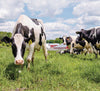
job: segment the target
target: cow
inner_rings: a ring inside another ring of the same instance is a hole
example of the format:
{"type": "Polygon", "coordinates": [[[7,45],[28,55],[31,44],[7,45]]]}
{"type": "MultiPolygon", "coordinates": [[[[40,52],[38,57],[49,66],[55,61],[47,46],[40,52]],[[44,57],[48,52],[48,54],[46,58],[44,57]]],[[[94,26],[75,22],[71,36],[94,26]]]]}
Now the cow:
{"type": "Polygon", "coordinates": [[[100,27],[95,27],[97,28],[92,28],[88,30],[82,29],[80,30],[82,31],[77,31],[76,33],[80,35],[80,38],[82,38],[88,41],[88,43],[90,43],[93,49],[94,54],[95,52],[95,56],[97,59],[98,51],[100,51],[100,27]]]}
{"type": "MultiPolygon", "coordinates": [[[[73,53],[75,54],[79,54],[84,51],[83,50],[83,49],[73,49],[73,53]]],[[[62,50],[56,53],[63,54],[70,53],[70,49],[66,49],[68,50],[62,50]]]]}
{"type": "Polygon", "coordinates": [[[32,64],[34,59],[34,54],[35,50],[40,50],[41,46],[42,48],[44,53],[45,59],[46,60],[47,60],[47,56],[48,52],[47,54],[46,43],[46,35],[44,29],[45,31],[42,20],[38,19],[32,19],[25,15],[21,15],[18,19],[16,23],[12,33],[12,37],[7,39],[11,42],[12,46],[12,52],[15,59],[14,62],[17,65],[22,65],[24,64],[24,60],[23,57],[25,52],[26,44],[27,43],[29,43],[29,53],[27,59],[28,63],[28,67],[26,68],[30,69],[30,64],[32,60],[32,64]]]}
{"type": "Polygon", "coordinates": [[[83,39],[78,36],[79,37],[73,37],[69,36],[69,37],[64,36],[61,38],[59,39],[63,39],[63,44],[65,45],[66,44],[70,50],[70,54],[73,54],[75,49],[76,50],[78,51],[76,53],[79,54],[84,51],[86,55],[88,51],[89,52],[92,52],[91,45],[85,40],[81,40],[83,39]],[[79,40],[80,40],[80,41],[79,42],[79,40]],[[80,53],[78,53],[78,52],[79,52],[80,53]]]}

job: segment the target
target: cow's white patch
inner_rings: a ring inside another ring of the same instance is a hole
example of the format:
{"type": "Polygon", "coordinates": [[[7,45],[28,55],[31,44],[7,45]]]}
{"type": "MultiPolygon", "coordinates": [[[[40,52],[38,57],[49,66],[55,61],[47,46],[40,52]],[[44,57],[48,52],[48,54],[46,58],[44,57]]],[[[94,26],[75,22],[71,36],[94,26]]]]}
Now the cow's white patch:
{"type": "Polygon", "coordinates": [[[98,40],[96,43],[96,47],[100,49],[100,42],[98,40]]]}
{"type": "Polygon", "coordinates": [[[63,36],[63,42],[65,46],[66,43],[66,36],[63,36]]]}
{"type": "Polygon", "coordinates": [[[93,37],[96,37],[96,27],[94,31],[93,37]]]}
{"type": "Polygon", "coordinates": [[[21,50],[22,44],[24,40],[24,37],[20,34],[15,34],[14,39],[15,45],[16,43],[17,50],[17,54],[15,58],[15,62],[13,63],[16,63],[16,60],[23,60],[22,56],[21,55],[21,50]]]}

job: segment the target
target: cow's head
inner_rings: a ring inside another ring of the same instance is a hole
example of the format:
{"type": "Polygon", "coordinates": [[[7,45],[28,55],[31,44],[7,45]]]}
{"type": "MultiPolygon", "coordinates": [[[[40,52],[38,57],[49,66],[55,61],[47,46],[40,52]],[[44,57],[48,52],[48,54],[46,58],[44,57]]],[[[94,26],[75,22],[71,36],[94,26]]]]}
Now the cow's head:
{"type": "Polygon", "coordinates": [[[63,44],[66,45],[67,45],[71,44],[72,40],[72,39],[69,35],[69,37],[64,36],[60,38],[58,38],[63,40],[63,44]]]}
{"type": "Polygon", "coordinates": [[[69,45],[71,44],[72,40],[73,39],[69,36],[70,37],[66,37],[66,44],[69,45]]]}
{"type": "Polygon", "coordinates": [[[84,38],[84,34],[85,30],[83,29],[80,30],[82,31],[77,31],[76,34],[79,34],[80,38],[84,38]]]}
{"type": "Polygon", "coordinates": [[[64,36],[62,37],[58,38],[63,40],[63,44],[66,45],[66,36],[64,36]]]}
{"type": "Polygon", "coordinates": [[[24,64],[24,60],[23,57],[25,52],[26,44],[25,42],[27,42],[31,39],[27,38],[24,38],[21,34],[15,34],[14,37],[10,38],[9,39],[12,44],[12,52],[15,59],[14,62],[16,65],[23,65],[24,64]]]}

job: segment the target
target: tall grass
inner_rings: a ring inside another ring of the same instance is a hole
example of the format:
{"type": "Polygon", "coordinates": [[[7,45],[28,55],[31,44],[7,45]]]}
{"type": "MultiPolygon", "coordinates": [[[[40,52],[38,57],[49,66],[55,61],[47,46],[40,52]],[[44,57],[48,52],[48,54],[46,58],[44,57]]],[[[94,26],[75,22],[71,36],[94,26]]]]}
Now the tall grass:
{"type": "Polygon", "coordinates": [[[0,48],[0,91],[14,91],[18,89],[18,90],[32,91],[100,91],[100,57],[97,59],[95,59],[95,55],[92,54],[88,55],[85,56],[84,54],[80,55],[75,55],[73,56],[69,54],[66,54],[62,55],[58,54],[54,51],[48,51],[49,55],[48,56],[48,61],[46,62],[43,55],[42,50],[39,52],[35,52],[35,54],[34,65],[31,64],[31,67],[29,72],[27,69],[27,63],[26,59],[28,52],[27,50],[24,57],[25,63],[23,69],[19,66],[14,65],[14,60],[13,56],[11,52],[11,48],[7,47],[2,47],[4,48],[0,48]],[[19,72],[21,69],[21,73],[19,72]]]}

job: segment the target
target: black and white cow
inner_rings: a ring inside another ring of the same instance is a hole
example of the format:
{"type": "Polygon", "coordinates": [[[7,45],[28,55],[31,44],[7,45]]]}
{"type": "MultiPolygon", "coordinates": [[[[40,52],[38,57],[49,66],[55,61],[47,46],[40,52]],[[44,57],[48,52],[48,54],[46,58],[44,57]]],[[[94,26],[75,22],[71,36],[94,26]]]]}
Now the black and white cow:
{"type": "Polygon", "coordinates": [[[100,28],[93,28],[88,30],[81,29],[81,31],[77,31],[76,33],[80,35],[81,38],[83,38],[88,41],[89,44],[90,42],[93,49],[93,51],[95,54],[97,59],[98,50],[100,50],[100,28]]]}
{"type": "Polygon", "coordinates": [[[45,59],[47,60],[47,56],[46,41],[46,35],[44,31],[44,28],[42,20],[35,19],[31,19],[25,15],[21,15],[17,21],[12,34],[12,37],[8,39],[12,44],[12,52],[15,58],[14,64],[15,63],[17,65],[22,65],[24,64],[24,60],[23,58],[25,51],[26,45],[26,41],[27,43],[30,42],[29,49],[29,53],[27,58],[28,64],[28,70],[30,67],[30,62],[33,61],[34,55],[34,51],[36,50],[40,50],[41,47],[41,45],[44,52],[45,59]]]}
{"type": "MultiPolygon", "coordinates": [[[[85,51],[86,54],[88,50],[89,53],[91,51],[92,52],[90,44],[88,44],[88,43],[86,40],[82,40],[79,36],[77,37],[73,37],[69,36],[69,37],[64,36],[62,37],[64,45],[66,44],[70,50],[70,54],[73,54],[75,49],[76,50],[78,51],[76,52],[80,52],[78,54],[84,51],[85,51]],[[78,41],[81,40],[80,42],[78,41]]],[[[61,38],[60,37],[60,39],[61,39],[61,38]]]]}
{"type": "MultiPolygon", "coordinates": [[[[79,54],[84,50],[82,49],[73,49],[73,53],[75,54],[79,54]]],[[[70,49],[66,49],[68,50],[62,50],[57,53],[62,54],[70,53],[70,49]]]]}

